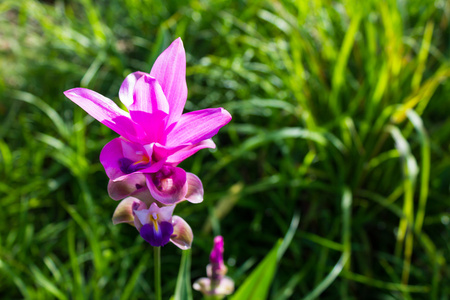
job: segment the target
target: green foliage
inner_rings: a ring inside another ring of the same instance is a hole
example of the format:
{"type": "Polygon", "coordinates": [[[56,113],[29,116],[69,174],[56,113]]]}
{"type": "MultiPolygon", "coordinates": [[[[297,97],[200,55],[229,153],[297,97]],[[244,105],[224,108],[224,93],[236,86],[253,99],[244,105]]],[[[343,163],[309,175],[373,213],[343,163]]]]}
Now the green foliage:
{"type": "MultiPolygon", "coordinates": [[[[116,101],[120,84],[127,74],[137,70],[148,71],[159,53],[180,35],[186,47],[189,96],[186,110],[223,106],[231,112],[234,120],[215,137],[217,151],[202,150],[180,166],[202,178],[205,189],[205,202],[197,205],[179,204],[175,212],[190,223],[195,236],[192,252],[191,279],[203,276],[214,234],[223,234],[229,274],[240,288],[273,246],[290,227],[293,214],[301,213],[302,219],[276,268],[268,299],[441,299],[450,293],[450,224],[449,198],[450,175],[450,103],[448,99],[450,88],[449,6],[445,1],[353,1],[279,1],[78,0],[3,0],[0,4],[0,282],[1,299],[147,299],[153,296],[151,248],[142,241],[135,229],[127,225],[112,226],[111,217],[117,204],[106,193],[107,178],[98,159],[101,148],[116,135],[63,97],[62,91],[79,86],[90,88],[116,101]]],[[[175,294],[181,252],[170,244],[162,249],[163,299],[175,294]]],[[[202,296],[195,291],[192,298],[198,299],[202,296]]]]}
{"type": "Polygon", "coordinates": [[[192,299],[192,286],[190,273],[191,271],[191,250],[187,250],[182,252],[182,256],[178,276],[177,283],[175,291],[174,300],[188,300],[192,299]]]}
{"type": "Polygon", "coordinates": [[[277,264],[277,254],[281,244],[280,240],[271,251],[267,255],[264,259],[255,269],[242,284],[240,288],[229,298],[232,300],[242,300],[246,299],[251,300],[262,299],[266,299],[271,284],[274,276],[277,264]]]}

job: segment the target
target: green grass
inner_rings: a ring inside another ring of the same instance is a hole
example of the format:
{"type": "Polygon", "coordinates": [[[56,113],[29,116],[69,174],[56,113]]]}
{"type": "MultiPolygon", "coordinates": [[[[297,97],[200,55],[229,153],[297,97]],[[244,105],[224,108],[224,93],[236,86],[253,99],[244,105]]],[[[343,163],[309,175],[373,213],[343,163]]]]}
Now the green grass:
{"type": "MultiPolygon", "coordinates": [[[[180,165],[203,180],[206,201],[197,205],[181,203],[175,211],[189,222],[195,235],[192,251],[191,280],[204,276],[213,235],[223,234],[229,273],[238,287],[287,231],[296,212],[301,222],[279,264],[268,299],[447,299],[450,292],[450,224],[450,118],[450,80],[450,5],[445,1],[219,1],[82,0],[76,1],[3,0],[0,5],[0,283],[1,299],[140,299],[153,297],[152,252],[130,225],[112,226],[111,217],[117,203],[107,197],[107,178],[97,156],[104,145],[116,136],[63,96],[62,91],[78,86],[87,87],[116,100],[122,79],[135,70],[149,71],[158,54],[180,35],[187,51],[188,110],[224,106],[233,116],[233,121],[214,138],[218,150],[203,150],[180,165]]],[[[162,251],[163,299],[174,293],[182,252],[169,244],[162,251]]]]}

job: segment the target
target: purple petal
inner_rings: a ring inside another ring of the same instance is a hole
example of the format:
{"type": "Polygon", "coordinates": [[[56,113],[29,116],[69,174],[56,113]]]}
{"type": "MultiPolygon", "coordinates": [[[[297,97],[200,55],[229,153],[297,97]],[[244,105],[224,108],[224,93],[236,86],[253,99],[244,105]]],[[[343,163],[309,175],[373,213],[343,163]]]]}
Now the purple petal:
{"type": "Polygon", "coordinates": [[[83,88],[76,88],[63,92],[67,97],[79,106],[94,118],[120,135],[131,140],[135,140],[144,133],[138,133],[140,129],[139,126],[132,121],[129,114],[121,109],[111,100],[91,90],[83,88]]]}
{"type": "Polygon", "coordinates": [[[149,188],[150,192],[155,199],[162,203],[166,205],[170,205],[174,204],[183,200],[187,192],[187,179],[186,172],[182,169],[177,167],[173,167],[165,165],[157,172],[153,174],[146,174],[147,184],[149,188]]]}
{"type": "Polygon", "coordinates": [[[141,201],[140,200],[133,197],[129,197],[121,201],[114,212],[112,220],[114,225],[121,223],[129,223],[129,224],[134,226],[134,215],[133,210],[146,209],[146,205],[141,201]]]}
{"type": "Polygon", "coordinates": [[[140,234],[151,246],[158,247],[163,246],[168,243],[173,232],[173,225],[169,222],[162,222],[158,224],[156,229],[153,222],[148,224],[144,224],[140,230],[140,234]]]}
{"type": "Polygon", "coordinates": [[[180,119],[173,129],[167,134],[167,141],[166,146],[170,147],[182,144],[195,144],[210,138],[216,134],[220,128],[227,124],[231,120],[231,116],[224,108],[214,108],[212,109],[206,109],[187,113],[182,115],[180,119]]]}
{"type": "Polygon", "coordinates": [[[194,154],[198,151],[205,148],[210,148],[214,149],[216,146],[212,139],[207,139],[195,144],[186,146],[176,151],[172,154],[165,156],[167,157],[167,161],[165,161],[169,164],[178,165],[180,162],[194,154]]]}
{"type": "Polygon", "coordinates": [[[108,193],[110,197],[114,200],[120,200],[128,196],[130,196],[140,192],[146,189],[146,179],[144,175],[139,173],[134,173],[136,174],[131,174],[124,179],[125,180],[117,181],[110,180],[108,184],[108,193]]]}
{"type": "Polygon", "coordinates": [[[184,250],[190,249],[192,244],[193,238],[193,233],[191,228],[187,222],[185,220],[178,216],[173,216],[172,219],[173,230],[173,234],[171,236],[171,242],[181,249],[184,250]]]}
{"type": "Polygon", "coordinates": [[[201,180],[194,174],[192,173],[187,172],[187,181],[188,189],[185,198],[188,201],[192,203],[200,203],[204,200],[203,199],[204,192],[201,180]]]}
{"type": "MultiPolygon", "coordinates": [[[[144,225],[150,223],[151,221],[151,215],[149,209],[145,210],[139,210],[134,212],[136,216],[136,220],[137,218],[140,222],[140,223],[144,225]]],[[[152,207],[153,205],[155,203],[152,203],[152,207]]]]}
{"type": "Polygon", "coordinates": [[[100,161],[103,166],[108,177],[115,181],[125,180],[129,175],[136,172],[143,173],[152,173],[158,171],[164,163],[164,161],[154,163],[150,163],[151,156],[150,150],[138,143],[127,141],[121,138],[116,138],[105,145],[100,154],[100,161]]]}
{"type": "Polygon", "coordinates": [[[129,107],[131,119],[138,124],[145,130],[146,136],[145,143],[158,142],[165,143],[165,135],[166,121],[169,110],[169,105],[159,83],[153,78],[148,75],[140,77],[135,86],[133,97],[134,101],[129,107]]]}
{"type": "Polygon", "coordinates": [[[136,83],[138,79],[145,75],[150,75],[139,71],[139,72],[135,72],[128,75],[123,82],[120,88],[119,93],[119,98],[121,101],[127,108],[132,105],[134,101],[133,98],[134,91],[136,83]]]}
{"type": "Polygon", "coordinates": [[[158,57],[153,66],[150,73],[151,76],[157,79],[168,101],[170,108],[168,124],[178,121],[183,111],[187,97],[186,72],[186,61],[185,52],[182,41],[178,38],[158,57]]]}

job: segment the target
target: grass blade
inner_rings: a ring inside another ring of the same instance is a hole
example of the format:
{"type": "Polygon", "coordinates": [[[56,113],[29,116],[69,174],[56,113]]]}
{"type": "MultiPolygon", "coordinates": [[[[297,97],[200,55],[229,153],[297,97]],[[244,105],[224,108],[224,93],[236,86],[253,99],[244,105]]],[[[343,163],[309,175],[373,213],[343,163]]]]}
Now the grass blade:
{"type": "Polygon", "coordinates": [[[350,258],[351,252],[351,226],[350,228],[351,216],[352,196],[349,189],[345,188],[343,193],[341,206],[342,210],[342,218],[343,222],[342,233],[342,240],[344,247],[343,252],[339,260],[328,275],[307,295],[302,299],[306,300],[310,300],[318,298],[321,294],[326,289],[332,284],[342,271],[350,258]]]}
{"type": "Polygon", "coordinates": [[[271,250],[263,260],[256,268],[247,278],[241,286],[230,299],[233,300],[262,300],[266,299],[271,285],[271,283],[274,277],[277,263],[278,252],[282,244],[282,240],[279,240],[272,250],[271,250]]]}
{"type": "Polygon", "coordinates": [[[191,264],[191,250],[182,250],[182,256],[177,281],[174,298],[174,300],[192,300],[192,290],[190,274],[191,264]]]}

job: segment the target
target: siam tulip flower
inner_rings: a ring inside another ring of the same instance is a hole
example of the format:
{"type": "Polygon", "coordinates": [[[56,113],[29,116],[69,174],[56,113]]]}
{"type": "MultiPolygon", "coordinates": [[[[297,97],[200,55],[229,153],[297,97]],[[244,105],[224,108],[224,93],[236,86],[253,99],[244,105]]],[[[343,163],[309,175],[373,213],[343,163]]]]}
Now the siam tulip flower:
{"type": "Polygon", "coordinates": [[[193,285],[193,288],[203,293],[207,299],[222,299],[226,296],[231,294],[234,290],[234,283],[232,279],[226,276],[227,268],[224,264],[223,258],[224,248],[224,241],[222,236],[216,236],[214,240],[214,245],[210,255],[210,263],[207,267],[207,279],[206,277],[198,279],[193,285]]]}
{"type": "Polygon", "coordinates": [[[176,205],[164,206],[158,206],[157,202],[153,202],[149,205],[135,197],[128,197],[121,201],[115,211],[113,217],[113,224],[127,223],[135,227],[139,232],[142,238],[152,246],[157,247],[164,246],[170,241],[181,249],[185,250],[190,248],[193,240],[193,234],[189,225],[181,217],[172,215],[176,205]]]}
{"type": "Polygon", "coordinates": [[[187,99],[186,72],[186,59],[182,41],[179,37],[158,57],[149,74],[142,72],[135,72],[126,77],[119,90],[119,99],[127,107],[128,112],[121,109],[111,100],[91,90],[83,88],[76,88],[66,91],[65,95],[93,117],[120,135],[104,146],[100,155],[100,160],[110,180],[108,191],[113,199],[118,200],[148,189],[154,199],[165,205],[173,205],[185,199],[195,203],[202,202],[203,190],[201,182],[196,176],[177,167],[179,163],[202,148],[215,148],[215,144],[211,139],[219,130],[231,120],[231,116],[224,108],[210,108],[182,114],[187,99]]]}

